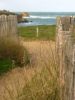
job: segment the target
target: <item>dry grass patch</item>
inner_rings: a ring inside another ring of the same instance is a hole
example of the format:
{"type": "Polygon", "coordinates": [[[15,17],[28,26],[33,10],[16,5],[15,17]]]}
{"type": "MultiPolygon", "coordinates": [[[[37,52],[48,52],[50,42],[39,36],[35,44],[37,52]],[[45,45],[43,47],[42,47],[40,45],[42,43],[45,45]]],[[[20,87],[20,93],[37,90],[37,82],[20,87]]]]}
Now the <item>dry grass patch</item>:
{"type": "Polygon", "coordinates": [[[51,41],[41,41],[37,42],[39,41],[26,42],[22,41],[23,45],[27,48],[31,56],[31,64],[26,67],[22,68],[15,69],[8,73],[4,76],[0,78],[0,90],[1,88],[0,95],[0,99],[3,100],[59,100],[59,90],[58,73],[58,67],[56,63],[55,56],[55,43],[51,41]]]}

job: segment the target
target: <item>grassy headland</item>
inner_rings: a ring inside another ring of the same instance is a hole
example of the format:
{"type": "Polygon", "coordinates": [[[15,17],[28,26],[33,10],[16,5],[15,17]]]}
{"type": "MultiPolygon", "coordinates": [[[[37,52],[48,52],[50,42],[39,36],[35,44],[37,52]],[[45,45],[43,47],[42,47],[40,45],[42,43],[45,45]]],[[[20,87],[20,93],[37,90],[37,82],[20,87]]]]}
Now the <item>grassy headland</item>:
{"type": "Polygon", "coordinates": [[[55,40],[56,26],[54,25],[41,25],[39,26],[38,27],[38,38],[37,35],[37,26],[30,26],[26,27],[28,26],[24,27],[18,27],[18,31],[19,33],[18,34],[26,40],[55,40]]]}

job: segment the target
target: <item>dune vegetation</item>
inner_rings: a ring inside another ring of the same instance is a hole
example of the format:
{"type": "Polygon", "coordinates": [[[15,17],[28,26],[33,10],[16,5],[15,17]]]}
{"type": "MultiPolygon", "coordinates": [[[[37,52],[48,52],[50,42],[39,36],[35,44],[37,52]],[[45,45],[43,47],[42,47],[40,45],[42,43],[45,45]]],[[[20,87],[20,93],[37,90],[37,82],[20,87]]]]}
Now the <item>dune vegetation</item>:
{"type": "Polygon", "coordinates": [[[3,63],[1,60],[0,65],[0,72],[3,73],[4,70],[4,74],[2,74],[0,76],[0,99],[3,100],[60,100],[59,93],[59,70],[58,65],[56,60],[55,45],[55,41],[52,40],[55,40],[55,26],[50,26],[51,33],[49,30],[49,26],[39,26],[40,30],[40,34],[38,38],[36,36],[34,31],[32,30],[36,28],[32,26],[33,27],[19,27],[19,34],[21,38],[20,39],[20,43],[17,45],[16,41],[15,44],[12,40],[4,39],[0,45],[0,57],[3,57],[3,63]],[[12,61],[14,61],[14,64],[12,64],[12,61]],[[44,29],[41,28],[44,27],[44,29]],[[3,46],[1,45],[2,43],[3,45],[3,46]],[[47,32],[48,29],[48,34],[47,32]],[[44,33],[42,33],[43,31],[44,33]],[[50,38],[49,36],[50,34],[50,38]],[[45,32],[44,31],[45,29],[45,32]],[[37,41],[34,41],[35,40],[37,41]],[[8,51],[10,52],[7,52],[8,51]],[[12,70],[9,70],[10,69],[12,70]],[[8,71],[5,71],[6,70],[8,71]]]}

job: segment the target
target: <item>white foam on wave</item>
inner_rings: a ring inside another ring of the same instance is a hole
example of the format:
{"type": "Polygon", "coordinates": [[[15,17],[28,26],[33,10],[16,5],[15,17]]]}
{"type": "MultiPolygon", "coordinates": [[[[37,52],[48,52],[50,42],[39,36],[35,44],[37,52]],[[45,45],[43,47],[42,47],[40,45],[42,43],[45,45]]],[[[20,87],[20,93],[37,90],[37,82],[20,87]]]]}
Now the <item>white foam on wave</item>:
{"type": "Polygon", "coordinates": [[[22,17],[25,18],[29,18],[40,19],[56,19],[55,15],[54,17],[46,16],[34,16],[30,15],[29,17],[22,17]]]}

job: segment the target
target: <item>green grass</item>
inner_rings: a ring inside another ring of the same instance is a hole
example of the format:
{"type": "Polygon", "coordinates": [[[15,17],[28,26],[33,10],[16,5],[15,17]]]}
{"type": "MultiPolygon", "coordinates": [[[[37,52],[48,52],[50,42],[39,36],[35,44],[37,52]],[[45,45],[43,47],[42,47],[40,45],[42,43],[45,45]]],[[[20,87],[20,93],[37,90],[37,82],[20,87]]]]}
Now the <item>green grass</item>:
{"type": "Polygon", "coordinates": [[[55,40],[56,26],[54,25],[40,25],[42,26],[38,26],[39,32],[39,34],[37,38],[37,34],[36,30],[37,26],[30,26],[22,27],[18,27],[18,31],[19,35],[25,39],[26,40],[55,40]]]}
{"type": "Polygon", "coordinates": [[[8,70],[12,69],[12,61],[8,59],[0,59],[0,75],[8,71],[8,70]]]}
{"type": "Polygon", "coordinates": [[[29,55],[27,50],[24,46],[23,48],[23,44],[22,46],[21,43],[16,39],[17,40],[7,37],[0,37],[0,74],[4,73],[8,71],[10,71],[8,70],[13,68],[11,67],[23,67],[23,66],[28,64],[29,62],[29,55]]]}

